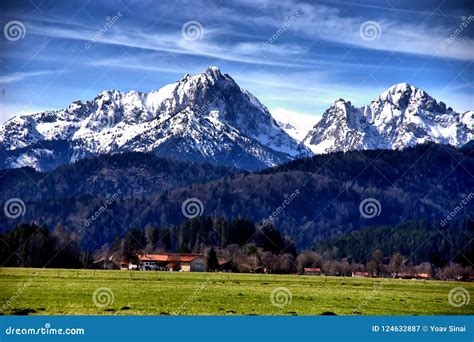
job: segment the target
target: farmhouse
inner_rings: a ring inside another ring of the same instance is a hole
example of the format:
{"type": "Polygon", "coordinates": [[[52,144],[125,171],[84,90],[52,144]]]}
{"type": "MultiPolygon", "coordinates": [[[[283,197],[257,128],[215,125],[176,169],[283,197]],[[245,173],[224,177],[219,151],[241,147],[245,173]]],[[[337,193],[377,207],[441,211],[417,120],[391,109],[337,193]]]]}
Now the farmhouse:
{"type": "Polygon", "coordinates": [[[406,279],[423,279],[428,280],[426,279],[431,279],[431,275],[427,273],[418,273],[404,272],[399,274],[399,278],[406,279]]]}
{"type": "Polygon", "coordinates": [[[321,268],[304,268],[303,270],[303,274],[306,275],[321,275],[321,268]]]}
{"type": "Polygon", "coordinates": [[[423,279],[428,280],[426,279],[431,279],[431,275],[427,273],[416,273],[416,278],[419,279],[423,279]]]}
{"type": "Polygon", "coordinates": [[[206,265],[205,260],[202,255],[194,254],[166,253],[164,254],[139,254],[138,257],[140,270],[151,271],[172,271],[195,272],[201,272],[205,271],[206,265]]]}
{"type": "Polygon", "coordinates": [[[369,272],[365,272],[357,271],[356,272],[352,272],[352,277],[357,277],[355,278],[364,277],[370,277],[370,276],[369,272]]]}

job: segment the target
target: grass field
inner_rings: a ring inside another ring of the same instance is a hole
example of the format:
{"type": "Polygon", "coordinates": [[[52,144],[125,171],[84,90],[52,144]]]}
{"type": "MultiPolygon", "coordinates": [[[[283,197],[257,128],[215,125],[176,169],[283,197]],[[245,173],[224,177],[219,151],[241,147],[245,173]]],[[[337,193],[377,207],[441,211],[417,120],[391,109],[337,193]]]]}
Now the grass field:
{"type": "Polygon", "coordinates": [[[474,294],[474,284],[431,281],[368,279],[314,276],[238,274],[117,271],[0,268],[0,304],[4,314],[87,315],[105,314],[110,315],[285,315],[318,315],[327,312],[343,315],[359,314],[368,315],[474,315],[474,297],[469,303],[457,308],[448,303],[448,292],[455,287],[464,287],[470,294],[474,294]]]}

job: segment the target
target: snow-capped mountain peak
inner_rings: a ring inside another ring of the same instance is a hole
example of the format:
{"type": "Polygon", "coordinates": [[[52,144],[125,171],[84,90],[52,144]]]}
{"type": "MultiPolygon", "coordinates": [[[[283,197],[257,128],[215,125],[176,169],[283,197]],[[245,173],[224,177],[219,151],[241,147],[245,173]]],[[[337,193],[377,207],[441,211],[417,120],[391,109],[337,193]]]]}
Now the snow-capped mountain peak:
{"type": "Polygon", "coordinates": [[[268,110],[256,97],[244,90],[228,75],[223,73],[216,67],[210,67],[198,75],[186,75],[176,82],[146,93],[134,91],[124,92],[113,90],[102,91],[92,101],[75,101],[63,110],[39,113],[28,116],[15,117],[0,126],[0,147],[7,152],[4,160],[0,160],[0,167],[32,166],[41,169],[49,168],[41,162],[42,154],[36,145],[46,141],[50,147],[53,141],[68,141],[73,145],[69,162],[90,155],[128,151],[152,152],[161,155],[187,159],[208,161],[250,169],[272,166],[310,152],[307,148],[301,145],[281,129],[272,124],[273,119],[268,110]]]}
{"type": "Polygon", "coordinates": [[[304,143],[315,153],[325,153],[337,151],[345,151],[357,149],[370,149],[381,148],[398,149],[429,141],[461,147],[474,138],[472,111],[464,113],[456,113],[442,102],[438,102],[425,91],[407,83],[400,83],[394,85],[385,91],[368,105],[361,108],[354,108],[350,102],[339,99],[324,113],[321,121],[317,123],[304,139],[304,143]]]}
{"type": "Polygon", "coordinates": [[[368,125],[366,119],[361,111],[353,106],[350,101],[346,101],[343,99],[339,99],[334,102],[332,106],[325,111],[321,119],[309,132],[303,142],[315,153],[326,153],[330,151],[347,151],[352,147],[358,149],[364,147],[365,134],[363,132],[368,125]]]}

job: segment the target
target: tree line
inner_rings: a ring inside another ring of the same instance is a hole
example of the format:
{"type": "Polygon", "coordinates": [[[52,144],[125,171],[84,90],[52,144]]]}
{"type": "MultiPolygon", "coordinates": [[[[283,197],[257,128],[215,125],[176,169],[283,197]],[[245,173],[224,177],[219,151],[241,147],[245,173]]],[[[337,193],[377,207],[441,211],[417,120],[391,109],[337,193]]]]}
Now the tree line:
{"type": "Polygon", "coordinates": [[[233,272],[297,273],[304,274],[306,268],[318,268],[325,275],[348,276],[357,272],[367,272],[369,276],[381,277],[426,274],[441,279],[459,279],[474,274],[468,258],[474,255],[472,242],[473,220],[456,221],[445,227],[444,231],[430,230],[430,223],[417,221],[406,222],[398,227],[393,237],[388,237],[389,230],[395,228],[386,226],[365,228],[360,231],[320,241],[310,250],[302,250],[298,253],[294,243],[271,225],[256,225],[250,220],[243,218],[228,220],[218,217],[198,217],[172,227],[148,227],[144,229],[132,228],[122,235],[117,236],[115,240],[92,249],[81,248],[72,232],[57,224],[52,230],[35,224],[21,224],[11,231],[3,234],[0,241],[0,259],[3,266],[22,267],[83,268],[94,268],[98,259],[107,259],[137,263],[137,253],[154,253],[173,252],[202,254],[207,256],[208,270],[219,270],[217,259],[224,259],[233,272]],[[437,234],[444,234],[447,243],[442,242],[437,234]],[[464,245],[459,250],[454,244],[464,245]]]}

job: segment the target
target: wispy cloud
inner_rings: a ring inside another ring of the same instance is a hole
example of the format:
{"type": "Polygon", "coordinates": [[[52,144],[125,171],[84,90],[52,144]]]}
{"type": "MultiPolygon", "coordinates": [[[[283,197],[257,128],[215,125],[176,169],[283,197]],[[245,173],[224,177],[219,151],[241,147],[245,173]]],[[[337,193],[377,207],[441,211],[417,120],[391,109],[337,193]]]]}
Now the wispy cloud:
{"type": "Polygon", "coordinates": [[[48,75],[53,73],[57,71],[44,70],[42,71],[38,71],[20,72],[3,75],[0,75],[0,84],[8,84],[8,83],[21,81],[30,77],[34,77],[48,75]]]}
{"type": "MultiPolygon", "coordinates": [[[[274,9],[268,8],[273,12],[278,11],[287,15],[297,12],[301,15],[288,27],[288,31],[293,31],[308,38],[311,44],[325,41],[337,43],[364,49],[395,52],[465,60],[474,60],[474,40],[465,36],[453,40],[448,48],[442,48],[442,44],[462,22],[461,18],[453,25],[432,25],[432,16],[428,14],[425,18],[416,22],[411,22],[374,16],[349,16],[350,12],[345,13],[340,9],[323,5],[309,4],[305,3],[297,4],[292,1],[283,1],[275,4],[274,9]],[[369,41],[363,39],[360,34],[361,25],[368,20],[376,21],[380,28],[380,38],[369,41]]],[[[262,21],[276,29],[282,25],[282,20],[275,16],[264,15],[251,18],[255,24],[262,25],[262,21]]]]}
{"type": "Polygon", "coordinates": [[[442,44],[460,24],[459,9],[449,12],[449,2],[443,4],[444,16],[435,11],[442,7],[427,5],[421,12],[407,0],[399,0],[405,9],[395,10],[388,5],[372,6],[347,1],[245,0],[226,1],[216,0],[182,0],[170,2],[135,2],[127,10],[120,1],[90,5],[85,0],[69,5],[41,6],[42,14],[35,10],[28,11],[24,6],[8,12],[9,17],[23,21],[27,29],[26,39],[6,45],[0,49],[1,63],[5,65],[0,81],[8,92],[8,101],[20,104],[33,93],[42,94],[40,106],[61,107],[80,96],[88,96],[111,86],[128,90],[138,87],[143,91],[155,89],[174,81],[184,74],[199,72],[209,65],[216,65],[236,79],[241,86],[255,94],[269,107],[296,113],[313,113],[319,116],[336,98],[343,97],[359,106],[364,105],[392,84],[407,81],[437,95],[455,109],[472,109],[472,62],[474,51],[471,26],[443,48],[442,44]],[[181,34],[182,25],[189,21],[198,21],[204,28],[202,38],[194,41],[184,40],[181,34]],[[359,36],[360,25],[369,20],[375,21],[380,27],[380,38],[368,41],[359,36]],[[102,34],[97,35],[107,18],[122,10],[124,16],[102,34]],[[94,45],[87,50],[84,44],[94,39],[94,45]],[[443,89],[442,84],[450,84],[449,89],[443,89]],[[47,75],[56,71],[61,70],[57,75],[47,75]]]}
{"type": "MultiPolygon", "coordinates": [[[[214,43],[211,39],[214,31],[206,28],[206,38],[201,41],[186,41],[179,33],[169,34],[162,33],[158,34],[148,34],[144,35],[141,31],[131,29],[130,27],[124,28],[117,27],[110,30],[112,32],[102,36],[94,42],[99,43],[132,48],[148,50],[173,54],[188,55],[215,58],[227,61],[265,65],[295,67],[308,67],[309,63],[294,63],[290,62],[290,56],[298,53],[297,47],[288,45],[272,46],[265,53],[265,57],[260,57],[263,53],[262,44],[253,42],[247,42],[223,44],[214,43]]],[[[30,33],[41,36],[73,40],[88,42],[96,33],[92,30],[64,23],[62,27],[54,25],[38,25],[36,22],[29,25],[30,33]]]]}

